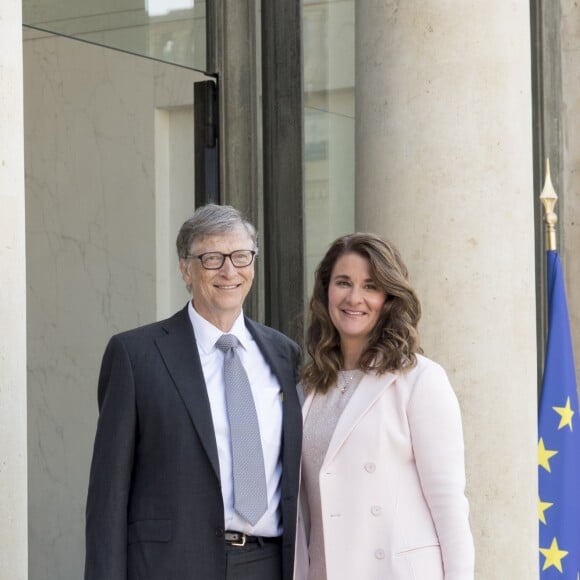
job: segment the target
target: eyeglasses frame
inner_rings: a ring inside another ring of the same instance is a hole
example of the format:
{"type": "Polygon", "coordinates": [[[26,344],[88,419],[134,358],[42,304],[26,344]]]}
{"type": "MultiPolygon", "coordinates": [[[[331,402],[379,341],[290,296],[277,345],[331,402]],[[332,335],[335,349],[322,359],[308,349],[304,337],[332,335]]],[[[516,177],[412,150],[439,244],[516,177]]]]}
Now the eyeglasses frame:
{"type": "Polygon", "coordinates": [[[233,266],[237,269],[245,268],[250,266],[253,262],[255,258],[258,253],[256,250],[236,250],[228,254],[225,254],[221,252],[215,251],[204,252],[204,253],[197,255],[193,255],[189,254],[185,256],[185,259],[198,259],[203,269],[208,270],[219,270],[224,266],[226,258],[229,258],[233,266]],[[239,252],[250,252],[252,257],[249,263],[243,266],[236,266],[233,261],[231,256],[239,252]],[[222,260],[221,264],[217,267],[213,268],[209,268],[204,265],[203,261],[203,257],[209,254],[218,254],[222,256],[222,260]]]}

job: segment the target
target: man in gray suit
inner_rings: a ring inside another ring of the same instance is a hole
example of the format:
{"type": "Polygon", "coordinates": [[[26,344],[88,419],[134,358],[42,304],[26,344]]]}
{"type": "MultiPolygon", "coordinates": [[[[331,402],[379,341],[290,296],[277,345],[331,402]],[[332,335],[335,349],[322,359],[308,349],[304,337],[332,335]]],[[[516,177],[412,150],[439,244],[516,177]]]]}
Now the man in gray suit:
{"type": "Polygon", "coordinates": [[[113,336],[104,353],[98,387],[99,417],[91,469],[87,503],[85,580],[288,580],[292,579],[302,420],[296,389],[299,348],[283,334],[245,318],[241,308],[253,282],[257,232],[233,207],[210,205],[200,208],[183,225],[176,240],[181,273],[192,298],[185,308],[166,320],[113,336]]]}

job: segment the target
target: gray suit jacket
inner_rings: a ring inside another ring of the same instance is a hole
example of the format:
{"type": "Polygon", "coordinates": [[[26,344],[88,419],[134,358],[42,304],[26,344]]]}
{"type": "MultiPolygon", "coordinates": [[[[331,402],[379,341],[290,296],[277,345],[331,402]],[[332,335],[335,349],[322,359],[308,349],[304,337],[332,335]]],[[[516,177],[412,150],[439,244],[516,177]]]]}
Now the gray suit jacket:
{"type": "MultiPolygon", "coordinates": [[[[85,580],[221,580],[225,577],[224,514],[220,483],[218,454],[207,393],[192,327],[186,308],[166,320],[113,336],[104,354],[98,385],[99,417],[92,461],[86,511],[86,547],[85,580]]],[[[246,319],[246,325],[279,381],[283,394],[283,416],[281,513],[283,525],[283,580],[292,579],[302,423],[300,407],[296,390],[299,350],[296,344],[277,331],[246,319]]]]}

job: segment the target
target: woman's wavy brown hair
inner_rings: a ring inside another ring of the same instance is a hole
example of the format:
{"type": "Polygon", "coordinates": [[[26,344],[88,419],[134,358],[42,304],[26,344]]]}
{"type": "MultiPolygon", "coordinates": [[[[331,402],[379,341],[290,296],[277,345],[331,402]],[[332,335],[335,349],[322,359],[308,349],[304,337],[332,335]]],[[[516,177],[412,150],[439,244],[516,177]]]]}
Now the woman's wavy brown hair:
{"type": "Polygon", "coordinates": [[[354,253],[368,260],[373,281],[387,296],[381,315],[358,362],[358,368],[363,371],[373,371],[379,374],[413,367],[417,363],[416,353],[421,353],[417,328],[421,313],[420,302],[408,279],[408,271],[398,251],[393,245],[376,235],[368,233],[353,233],[339,238],[332,244],[316,270],[314,288],[309,310],[309,325],[306,337],[306,347],[310,357],[302,372],[302,382],[305,390],[315,389],[324,392],[337,381],[338,371],[342,369],[343,361],[339,335],[330,318],[328,306],[328,290],[333,269],[336,262],[343,254],[354,253]]]}

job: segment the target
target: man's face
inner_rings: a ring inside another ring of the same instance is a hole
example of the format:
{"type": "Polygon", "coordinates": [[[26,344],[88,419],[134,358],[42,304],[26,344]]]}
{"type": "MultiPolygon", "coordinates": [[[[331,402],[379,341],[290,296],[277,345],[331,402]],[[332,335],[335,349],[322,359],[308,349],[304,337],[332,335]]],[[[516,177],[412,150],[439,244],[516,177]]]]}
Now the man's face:
{"type": "MultiPolygon", "coordinates": [[[[204,269],[199,259],[180,260],[180,267],[183,279],[192,289],[193,303],[196,310],[201,316],[225,332],[229,331],[233,323],[240,313],[245,299],[252,286],[254,274],[254,262],[248,266],[240,268],[235,268],[230,259],[226,258],[222,267],[217,270],[210,270],[204,269]]],[[[254,250],[251,237],[242,225],[228,233],[208,236],[196,240],[190,250],[190,255],[198,256],[207,252],[218,252],[226,254],[239,250],[254,250]]]]}

